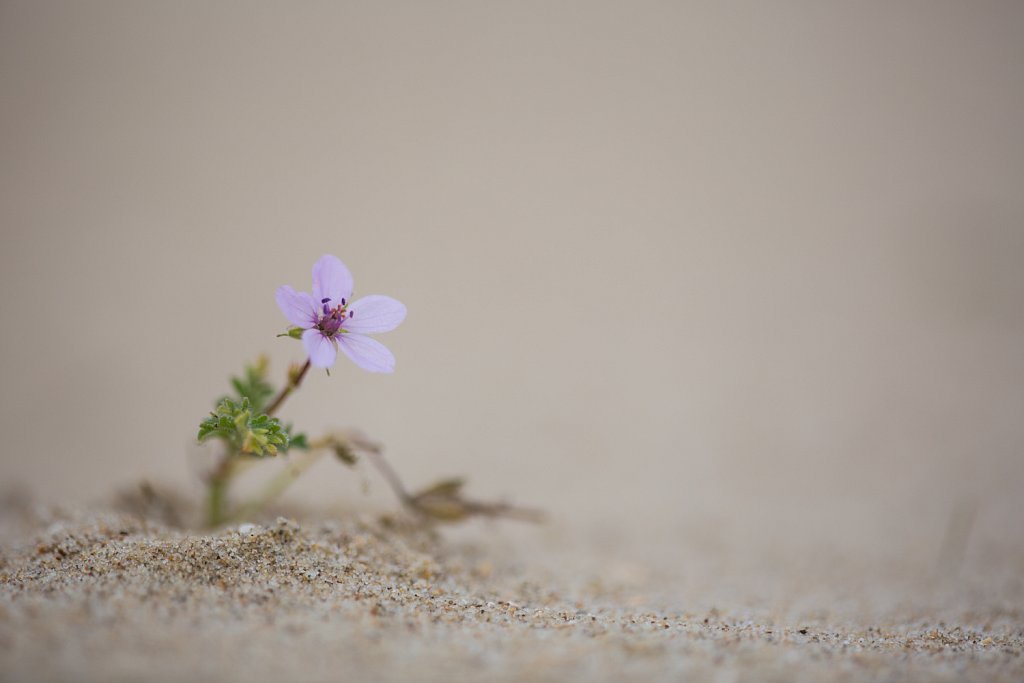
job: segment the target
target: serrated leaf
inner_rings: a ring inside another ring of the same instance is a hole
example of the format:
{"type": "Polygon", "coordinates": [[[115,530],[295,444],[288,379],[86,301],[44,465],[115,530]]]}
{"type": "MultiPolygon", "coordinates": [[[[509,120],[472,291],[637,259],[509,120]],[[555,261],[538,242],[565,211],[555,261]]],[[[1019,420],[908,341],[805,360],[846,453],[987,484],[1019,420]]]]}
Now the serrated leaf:
{"type": "Polygon", "coordinates": [[[212,413],[200,423],[197,437],[200,442],[212,438],[218,438],[226,442],[233,451],[260,457],[286,451],[290,443],[288,432],[277,419],[264,414],[254,414],[248,397],[243,397],[239,402],[229,398],[223,399],[212,413]]]}
{"type": "Polygon", "coordinates": [[[289,449],[309,450],[310,447],[306,433],[297,433],[293,434],[291,431],[291,425],[288,425],[286,429],[289,436],[289,449]]]}
{"type": "Polygon", "coordinates": [[[267,380],[268,362],[265,357],[260,357],[256,362],[245,366],[243,376],[230,378],[230,384],[237,394],[233,397],[237,400],[248,399],[253,413],[261,413],[266,407],[269,401],[276,393],[274,386],[267,380]]]}

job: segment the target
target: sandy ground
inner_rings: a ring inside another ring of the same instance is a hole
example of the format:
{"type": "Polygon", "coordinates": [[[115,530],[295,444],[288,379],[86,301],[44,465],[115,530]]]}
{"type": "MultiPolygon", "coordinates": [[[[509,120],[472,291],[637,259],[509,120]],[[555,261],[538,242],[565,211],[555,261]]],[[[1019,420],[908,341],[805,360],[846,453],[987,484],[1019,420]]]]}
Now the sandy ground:
{"type": "Polygon", "coordinates": [[[206,533],[182,529],[171,508],[142,507],[129,500],[103,507],[62,511],[10,499],[3,504],[0,567],[0,679],[15,681],[235,680],[239,681],[320,680],[665,680],[762,681],[861,680],[1024,681],[1024,623],[1019,575],[1015,570],[978,580],[930,578],[826,558],[802,569],[777,558],[764,566],[710,548],[680,573],[646,567],[560,536],[557,530],[501,524],[473,524],[459,530],[428,530],[403,518],[297,512],[206,533]]]}

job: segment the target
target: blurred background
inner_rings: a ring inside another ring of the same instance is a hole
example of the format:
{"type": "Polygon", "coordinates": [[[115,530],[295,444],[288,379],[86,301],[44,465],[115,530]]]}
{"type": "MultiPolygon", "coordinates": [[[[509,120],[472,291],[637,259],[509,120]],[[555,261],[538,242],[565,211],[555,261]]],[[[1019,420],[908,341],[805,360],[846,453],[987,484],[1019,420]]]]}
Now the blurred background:
{"type": "MultiPolygon", "coordinates": [[[[280,283],[308,290],[311,264],[324,252],[339,255],[356,275],[356,294],[389,293],[409,306],[405,325],[381,338],[399,359],[393,376],[368,375],[343,360],[329,378],[315,373],[281,413],[312,432],[354,425],[385,444],[394,464],[412,487],[452,473],[469,476],[471,493],[545,507],[562,536],[644,557],[654,547],[729,552],[753,540],[808,556],[825,550],[935,559],[957,509],[976,510],[968,553],[978,567],[1024,540],[1024,93],[1024,4],[1017,2],[719,3],[601,2],[5,2],[0,3],[0,250],[2,483],[50,502],[98,500],[145,477],[199,496],[195,426],[243,363],[268,351],[277,377],[302,356],[298,343],[274,337],[287,326],[272,297],[280,283]]],[[[381,481],[325,462],[295,487],[296,499],[393,507],[381,481]]]]}

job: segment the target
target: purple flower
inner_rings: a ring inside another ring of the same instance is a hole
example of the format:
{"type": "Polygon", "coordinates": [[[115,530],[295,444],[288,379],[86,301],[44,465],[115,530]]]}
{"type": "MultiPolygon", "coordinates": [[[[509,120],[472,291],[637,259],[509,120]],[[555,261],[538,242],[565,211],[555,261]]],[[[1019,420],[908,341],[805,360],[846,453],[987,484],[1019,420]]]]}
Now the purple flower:
{"type": "Polygon", "coordinates": [[[303,331],[301,338],[312,365],[319,368],[329,368],[335,363],[338,346],[358,366],[368,371],[388,373],[393,372],[395,361],[393,354],[383,345],[365,334],[386,332],[395,329],[406,317],[406,308],[402,303],[390,297],[379,295],[367,296],[352,302],[353,278],[347,267],[336,256],[324,255],[312,267],[312,294],[296,291],[288,285],[279,287],[276,292],[277,304],[288,320],[303,331]]]}

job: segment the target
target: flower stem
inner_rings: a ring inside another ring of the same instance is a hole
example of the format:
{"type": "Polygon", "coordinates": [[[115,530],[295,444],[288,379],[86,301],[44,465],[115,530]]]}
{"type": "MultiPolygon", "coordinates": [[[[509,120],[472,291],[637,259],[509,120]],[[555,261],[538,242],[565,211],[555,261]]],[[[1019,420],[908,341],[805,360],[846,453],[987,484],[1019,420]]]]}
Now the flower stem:
{"type": "Polygon", "coordinates": [[[265,413],[272,416],[289,395],[300,386],[303,379],[311,366],[311,361],[308,359],[297,374],[290,376],[289,381],[281,390],[265,410],[265,413]]]}

